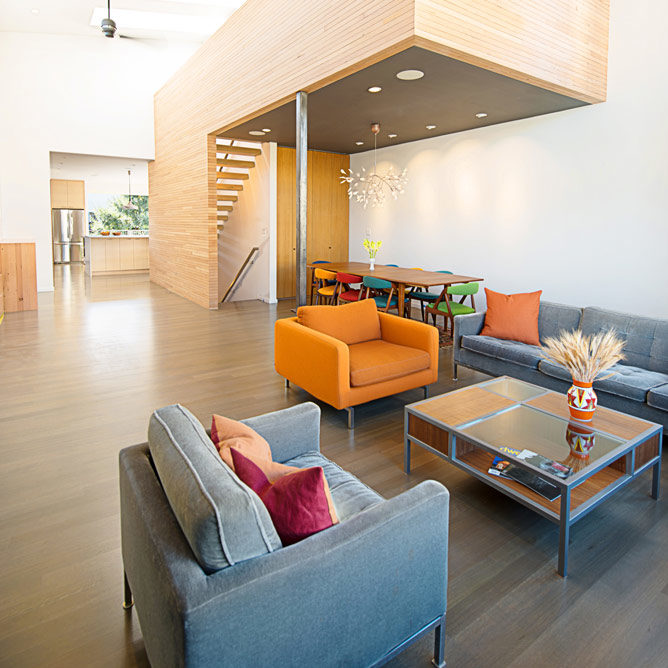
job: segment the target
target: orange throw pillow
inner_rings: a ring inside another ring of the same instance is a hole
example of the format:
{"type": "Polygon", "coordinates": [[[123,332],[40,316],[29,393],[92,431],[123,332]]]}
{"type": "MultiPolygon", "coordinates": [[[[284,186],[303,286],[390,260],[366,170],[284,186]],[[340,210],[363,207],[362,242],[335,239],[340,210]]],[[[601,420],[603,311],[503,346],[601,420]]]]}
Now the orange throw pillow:
{"type": "MultiPolygon", "coordinates": [[[[224,462],[236,473],[231,449],[233,448],[243,455],[259,468],[272,484],[284,476],[302,470],[297,467],[290,466],[273,461],[270,447],[267,441],[254,430],[243,423],[229,418],[214,414],[212,419],[211,438],[224,462]]],[[[324,485],[331,519],[333,524],[339,523],[327,481],[325,480],[324,485]]]]}
{"type": "Polygon", "coordinates": [[[536,346],[540,345],[538,326],[539,307],[542,290],[530,293],[522,293],[510,295],[495,292],[486,288],[487,309],[484,326],[480,334],[485,336],[522,342],[536,346]]]}

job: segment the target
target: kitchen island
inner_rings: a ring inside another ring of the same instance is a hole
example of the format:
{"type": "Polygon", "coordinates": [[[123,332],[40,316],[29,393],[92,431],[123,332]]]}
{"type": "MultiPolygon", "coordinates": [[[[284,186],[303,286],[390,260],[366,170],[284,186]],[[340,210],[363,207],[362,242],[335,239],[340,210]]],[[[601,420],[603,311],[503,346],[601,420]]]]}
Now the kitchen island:
{"type": "Polygon", "coordinates": [[[148,271],[149,267],[148,242],[148,235],[128,235],[114,236],[90,235],[84,237],[84,244],[86,271],[89,275],[125,273],[136,273],[148,271]]]}

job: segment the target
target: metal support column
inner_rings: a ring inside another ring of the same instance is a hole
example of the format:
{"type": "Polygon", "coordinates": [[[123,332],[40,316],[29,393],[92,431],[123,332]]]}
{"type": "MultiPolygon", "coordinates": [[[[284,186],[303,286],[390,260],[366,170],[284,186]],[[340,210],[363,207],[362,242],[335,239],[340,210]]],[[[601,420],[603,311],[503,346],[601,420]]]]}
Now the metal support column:
{"type": "Polygon", "coordinates": [[[307,92],[301,91],[296,94],[296,307],[306,305],[307,286],[306,281],[307,274],[306,270],[307,254],[307,169],[308,137],[307,92]]]}

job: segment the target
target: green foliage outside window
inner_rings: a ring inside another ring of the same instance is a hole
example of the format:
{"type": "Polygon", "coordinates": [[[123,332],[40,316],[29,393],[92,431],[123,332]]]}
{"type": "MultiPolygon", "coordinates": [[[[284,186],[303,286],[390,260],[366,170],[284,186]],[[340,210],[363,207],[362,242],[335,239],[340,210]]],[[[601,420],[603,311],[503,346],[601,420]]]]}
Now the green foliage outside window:
{"type": "Polygon", "coordinates": [[[149,226],[148,211],[148,196],[140,196],[132,195],[132,202],[139,208],[135,210],[124,209],[123,205],[128,202],[128,196],[119,196],[110,201],[107,206],[98,208],[90,213],[90,232],[96,234],[103,230],[140,230],[147,231],[149,226]]]}

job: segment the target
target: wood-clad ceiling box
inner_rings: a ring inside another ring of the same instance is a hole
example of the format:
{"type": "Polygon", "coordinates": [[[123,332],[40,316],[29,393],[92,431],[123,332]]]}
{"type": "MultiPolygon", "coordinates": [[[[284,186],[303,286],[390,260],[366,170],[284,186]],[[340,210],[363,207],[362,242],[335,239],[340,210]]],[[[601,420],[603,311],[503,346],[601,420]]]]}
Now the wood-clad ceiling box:
{"type": "Polygon", "coordinates": [[[349,153],[369,147],[355,147],[353,134],[377,119],[385,124],[392,110],[395,114],[396,143],[480,126],[470,110],[489,112],[485,125],[605,101],[606,91],[609,0],[438,0],[292,0],[247,0],[155,96],[155,160],[149,167],[151,280],[207,308],[217,306],[216,180],[215,136],[250,140],[249,127],[271,127],[271,134],[262,138],[290,146],[294,141],[294,116],[290,113],[296,91],[309,91],[309,148],[349,153]],[[400,82],[404,87],[391,86],[395,65],[403,67],[405,61],[425,64],[425,77],[417,82],[400,82]],[[436,132],[427,135],[420,113],[443,108],[439,94],[450,101],[436,132]],[[377,83],[371,79],[380,74],[387,77],[388,85],[378,96],[367,93],[366,88],[377,83]],[[346,102],[339,106],[327,104],[328,98],[346,102]],[[502,110],[495,119],[490,104],[502,110]]]}

